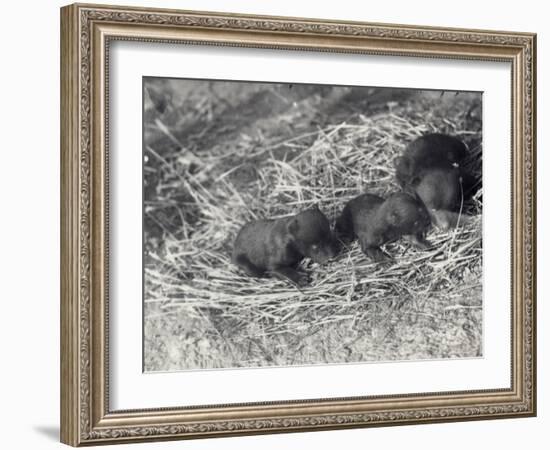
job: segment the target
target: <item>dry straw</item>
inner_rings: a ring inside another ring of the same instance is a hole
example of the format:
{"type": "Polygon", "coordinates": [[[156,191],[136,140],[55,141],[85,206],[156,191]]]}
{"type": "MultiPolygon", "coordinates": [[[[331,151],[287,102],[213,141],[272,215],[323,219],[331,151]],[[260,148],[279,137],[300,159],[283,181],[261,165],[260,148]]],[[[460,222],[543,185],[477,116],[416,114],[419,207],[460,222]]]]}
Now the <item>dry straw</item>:
{"type": "MultiPolygon", "coordinates": [[[[411,140],[428,132],[447,132],[464,140],[470,146],[469,168],[480,176],[481,135],[479,119],[472,119],[471,110],[481,101],[474,95],[442,99],[432,95],[397,103],[369,116],[357,112],[336,123],[328,123],[292,136],[237,136],[239,145],[195,156],[181,144],[164,156],[152,144],[146,147],[146,157],[155,159],[156,189],[146,200],[146,216],[162,230],[149,248],[145,270],[145,294],[146,370],[160,370],[320,363],[481,355],[481,251],[482,245],[481,188],[473,200],[464,205],[462,222],[453,231],[441,232],[433,229],[428,236],[433,248],[421,252],[403,240],[385,247],[395,260],[389,264],[377,264],[366,258],[354,242],[333,261],[320,267],[305,259],[302,268],[311,274],[311,285],[301,289],[274,278],[255,279],[246,276],[230,262],[231,244],[241,226],[249,220],[293,214],[317,204],[333,223],[347,201],[365,191],[385,196],[398,189],[394,179],[393,160],[411,140]],[[171,215],[179,226],[170,228],[171,215]]],[[[157,119],[156,126],[173,141],[178,139],[157,119]]],[[[273,123],[282,121],[280,114],[273,123]]]]}

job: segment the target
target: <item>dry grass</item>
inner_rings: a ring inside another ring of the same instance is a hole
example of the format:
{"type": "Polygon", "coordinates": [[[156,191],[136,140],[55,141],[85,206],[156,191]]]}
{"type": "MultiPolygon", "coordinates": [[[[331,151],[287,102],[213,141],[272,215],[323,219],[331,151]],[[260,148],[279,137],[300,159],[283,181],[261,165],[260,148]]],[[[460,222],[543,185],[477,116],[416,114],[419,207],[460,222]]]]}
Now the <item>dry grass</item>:
{"type": "MultiPolygon", "coordinates": [[[[347,201],[365,191],[385,195],[398,189],[394,181],[393,159],[416,137],[428,132],[446,132],[465,139],[471,150],[471,169],[478,172],[481,150],[480,96],[476,94],[446,94],[419,92],[396,101],[383,101],[361,113],[349,101],[344,87],[323,94],[305,95],[290,106],[262,116],[210,140],[209,148],[201,148],[169,123],[179,116],[177,107],[166,115],[150,113],[148,125],[154,134],[175,145],[166,150],[146,134],[146,174],[150,175],[146,191],[146,231],[145,286],[145,369],[149,371],[442,358],[482,356],[481,191],[463,210],[469,215],[466,221],[454,230],[444,233],[433,230],[428,237],[434,248],[421,252],[402,241],[386,246],[395,259],[392,264],[376,264],[365,258],[356,243],[345,249],[337,259],[321,267],[305,260],[302,267],[311,274],[311,285],[301,290],[278,279],[254,279],[243,275],[230,261],[231,244],[241,226],[249,220],[293,214],[317,203],[333,223],[347,201]],[[283,123],[293,123],[291,129],[284,129],[283,123]],[[251,134],[255,124],[260,132],[251,134]]],[[[203,123],[212,136],[223,127],[224,110],[219,100],[212,100],[221,110],[203,123]]],[[[365,99],[379,93],[365,90],[365,99]]]]}

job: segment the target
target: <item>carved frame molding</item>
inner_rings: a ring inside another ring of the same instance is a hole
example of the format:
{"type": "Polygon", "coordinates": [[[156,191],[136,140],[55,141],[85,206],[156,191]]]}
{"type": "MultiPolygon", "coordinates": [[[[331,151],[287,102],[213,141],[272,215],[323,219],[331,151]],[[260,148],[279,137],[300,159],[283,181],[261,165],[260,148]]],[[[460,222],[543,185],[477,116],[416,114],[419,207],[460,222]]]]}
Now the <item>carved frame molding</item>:
{"type": "Polygon", "coordinates": [[[73,446],[133,441],[317,430],[337,428],[528,416],[536,412],[536,346],[535,331],[536,241],[535,78],[536,38],[534,34],[315,20],[76,4],[61,9],[62,100],[61,125],[62,240],[61,257],[61,353],[61,439],[73,446]],[[512,66],[513,135],[512,288],[512,387],[498,390],[413,394],[403,396],[363,397],[202,407],[114,412],[108,409],[108,300],[107,296],[108,216],[108,121],[107,100],[109,43],[114,39],[286,49],[464,59],[509,61],[512,66]]]}

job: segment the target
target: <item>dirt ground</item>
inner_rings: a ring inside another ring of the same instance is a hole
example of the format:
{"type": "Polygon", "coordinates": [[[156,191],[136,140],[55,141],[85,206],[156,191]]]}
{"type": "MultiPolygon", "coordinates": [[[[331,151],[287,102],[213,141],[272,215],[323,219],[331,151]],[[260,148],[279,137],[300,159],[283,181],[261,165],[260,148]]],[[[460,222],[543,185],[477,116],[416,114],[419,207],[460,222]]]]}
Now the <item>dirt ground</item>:
{"type": "Polygon", "coordinates": [[[400,241],[385,248],[395,259],[391,265],[369,262],[355,243],[329,264],[320,267],[307,260],[301,266],[311,274],[311,285],[302,291],[280,280],[247,278],[229,260],[233,241],[241,225],[252,219],[290,215],[317,203],[333,223],[346,201],[366,191],[384,196],[399,189],[394,180],[393,160],[414,137],[430,132],[445,132],[463,139],[469,149],[468,169],[476,175],[481,176],[481,94],[395,89],[157,79],[144,80],[144,271],[144,370],[157,371],[475,357],[482,357],[482,190],[463,207],[464,223],[447,233],[433,229],[428,236],[433,248],[421,252],[400,241]]]}

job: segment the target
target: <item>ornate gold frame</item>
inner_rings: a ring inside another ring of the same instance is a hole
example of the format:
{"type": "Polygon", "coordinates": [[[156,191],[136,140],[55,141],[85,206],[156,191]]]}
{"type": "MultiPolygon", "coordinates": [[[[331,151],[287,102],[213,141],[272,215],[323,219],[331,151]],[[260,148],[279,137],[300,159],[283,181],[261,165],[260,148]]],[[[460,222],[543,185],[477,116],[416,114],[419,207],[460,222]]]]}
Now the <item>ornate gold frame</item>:
{"type": "Polygon", "coordinates": [[[533,416],[536,410],[535,273],[536,256],[535,65],[536,38],[534,34],[272,17],[75,4],[61,9],[61,384],[61,441],[73,446],[134,441],[206,437],[464,420],[533,416]],[[292,49],[311,49],[321,51],[506,61],[512,64],[512,218],[512,384],[509,389],[440,393],[413,394],[400,396],[245,404],[241,405],[130,411],[110,411],[108,402],[107,267],[107,154],[106,65],[110,41],[115,39],[292,49]]]}

